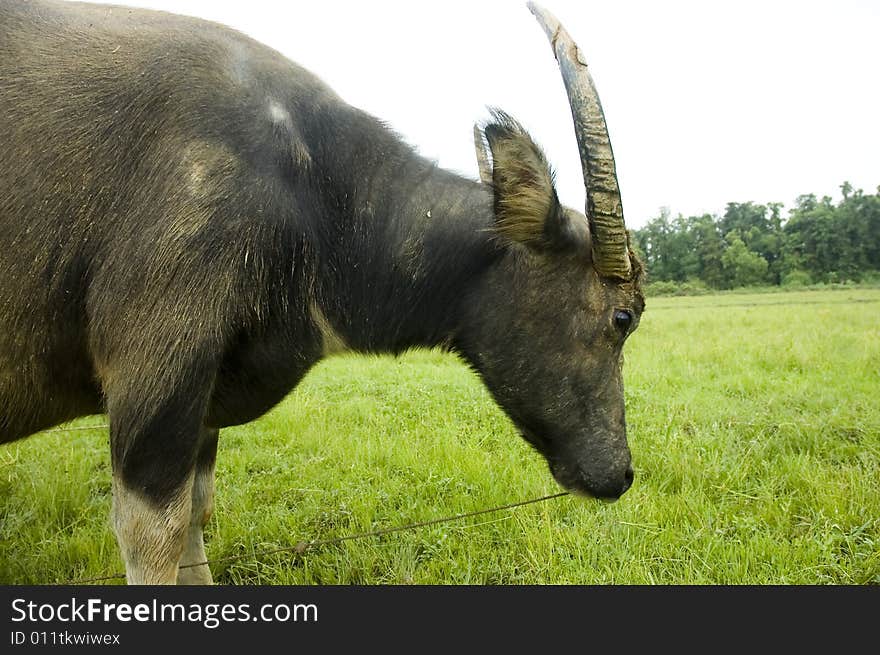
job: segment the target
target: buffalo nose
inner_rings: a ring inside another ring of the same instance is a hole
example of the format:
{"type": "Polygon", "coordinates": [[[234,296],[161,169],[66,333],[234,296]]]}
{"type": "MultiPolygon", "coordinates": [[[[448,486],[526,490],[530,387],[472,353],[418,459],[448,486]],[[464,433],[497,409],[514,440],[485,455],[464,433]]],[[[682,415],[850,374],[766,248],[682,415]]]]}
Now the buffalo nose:
{"type": "Polygon", "coordinates": [[[621,495],[627,491],[632,485],[634,478],[634,472],[632,468],[628,467],[624,475],[624,483],[621,491],[621,495]]]}
{"type": "Polygon", "coordinates": [[[607,479],[603,484],[593,487],[592,494],[598,498],[613,501],[619,498],[631,487],[634,477],[634,473],[631,467],[628,466],[621,477],[615,476],[607,479]]]}

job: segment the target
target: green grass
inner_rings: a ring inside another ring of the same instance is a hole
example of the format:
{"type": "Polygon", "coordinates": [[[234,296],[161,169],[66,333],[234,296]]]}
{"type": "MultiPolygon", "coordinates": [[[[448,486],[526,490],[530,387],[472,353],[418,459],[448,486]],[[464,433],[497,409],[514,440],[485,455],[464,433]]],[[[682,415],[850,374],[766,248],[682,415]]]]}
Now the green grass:
{"type": "MultiPolygon", "coordinates": [[[[630,441],[637,473],[634,487],[615,505],[570,497],[462,521],[316,549],[300,556],[270,554],[214,566],[215,579],[222,584],[475,583],[878,584],[880,573],[880,289],[650,299],[640,329],[628,344],[625,370],[630,441]]],[[[257,422],[222,432],[218,468],[216,512],[207,532],[209,558],[227,557],[490,507],[558,491],[541,458],[522,441],[472,373],[451,355],[415,353],[399,358],[340,357],[323,362],[282,404],[257,422]]],[[[53,583],[123,570],[108,523],[110,476],[106,430],[43,434],[0,448],[0,583],[53,583]]],[[[76,425],[103,421],[94,416],[76,425]]]]}

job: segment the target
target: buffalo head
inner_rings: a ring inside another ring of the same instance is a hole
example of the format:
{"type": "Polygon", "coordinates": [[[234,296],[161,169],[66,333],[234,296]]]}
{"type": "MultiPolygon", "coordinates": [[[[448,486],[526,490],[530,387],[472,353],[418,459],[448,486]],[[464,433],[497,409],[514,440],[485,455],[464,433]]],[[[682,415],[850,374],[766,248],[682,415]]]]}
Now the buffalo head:
{"type": "Polygon", "coordinates": [[[586,215],[559,204],[552,172],[540,148],[517,122],[499,110],[476,136],[481,175],[494,192],[494,234],[500,253],[497,263],[474,290],[461,349],[527,441],[545,456],[557,481],[570,490],[604,498],[617,498],[631,486],[633,475],[626,435],[622,373],[624,343],[638,325],[645,304],[640,288],[642,266],[629,248],[612,150],[598,95],[579,49],[553,15],[530,3],[530,8],[546,32],[556,55],[570,102],[586,188],[586,215]]]}

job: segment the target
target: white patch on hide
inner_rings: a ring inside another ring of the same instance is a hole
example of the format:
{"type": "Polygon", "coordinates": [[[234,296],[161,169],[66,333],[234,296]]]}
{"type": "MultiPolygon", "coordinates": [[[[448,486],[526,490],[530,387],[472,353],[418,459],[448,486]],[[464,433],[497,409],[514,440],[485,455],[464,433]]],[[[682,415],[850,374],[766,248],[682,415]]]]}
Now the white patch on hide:
{"type": "Polygon", "coordinates": [[[176,496],[163,507],[158,507],[139,492],[128,488],[121,479],[114,476],[112,484],[113,497],[112,522],[125,564],[127,584],[173,584],[177,582],[178,567],[191,517],[193,479],[191,474],[176,496]]]}

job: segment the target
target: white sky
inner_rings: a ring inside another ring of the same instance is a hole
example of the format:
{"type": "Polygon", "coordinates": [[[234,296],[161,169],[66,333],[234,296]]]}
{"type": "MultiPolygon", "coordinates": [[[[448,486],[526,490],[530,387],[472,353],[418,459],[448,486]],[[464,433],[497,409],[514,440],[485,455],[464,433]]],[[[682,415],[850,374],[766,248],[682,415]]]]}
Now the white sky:
{"type": "MultiPolygon", "coordinates": [[[[875,0],[690,2],[679,1],[543,0],[574,36],[588,60],[603,103],[615,151],[628,227],[640,227],[664,205],[675,214],[721,213],[728,201],[784,202],[789,208],[797,194],[839,195],[838,186],[845,180],[871,193],[880,185],[880,3],[875,0]]],[[[474,121],[487,118],[486,106],[499,106],[520,120],[544,148],[556,169],[562,202],[583,209],[583,185],[567,101],[549,44],[523,1],[468,0],[390,2],[386,0],[304,2],[177,0],[118,0],[124,4],[153,7],[217,20],[247,33],[317,73],[346,100],[385,120],[419,151],[445,167],[477,177],[471,130],[474,121]]]]}

